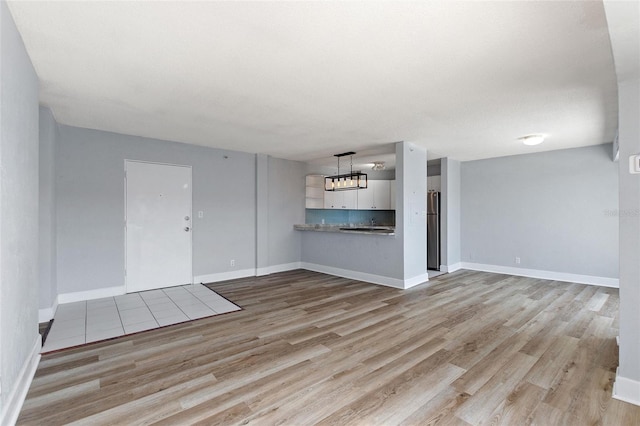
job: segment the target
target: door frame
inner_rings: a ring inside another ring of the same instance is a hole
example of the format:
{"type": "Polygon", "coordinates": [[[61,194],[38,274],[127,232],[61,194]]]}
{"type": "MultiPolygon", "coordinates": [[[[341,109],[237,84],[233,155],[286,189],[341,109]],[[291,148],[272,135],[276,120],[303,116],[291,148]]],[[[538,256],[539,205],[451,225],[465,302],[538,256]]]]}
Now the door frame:
{"type": "Polygon", "coordinates": [[[124,192],[124,210],[123,215],[124,219],[123,223],[124,233],[124,264],[123,273],[125,293],[131,293],[128,291],[127,270],[127,204],[128,200],[127,193],[127,165],[130,163],[140,163],[164,166],[184,167],[190,170],[189,204],[191,233],[189,231],[189,268],[190,284],[194,285],[193,268],[193,226],[194,222],[193,217],[193,167],[190,165],[156,162],[150,161],[128,159],[124,158],[124,174],[123,178],[124,192]]]}

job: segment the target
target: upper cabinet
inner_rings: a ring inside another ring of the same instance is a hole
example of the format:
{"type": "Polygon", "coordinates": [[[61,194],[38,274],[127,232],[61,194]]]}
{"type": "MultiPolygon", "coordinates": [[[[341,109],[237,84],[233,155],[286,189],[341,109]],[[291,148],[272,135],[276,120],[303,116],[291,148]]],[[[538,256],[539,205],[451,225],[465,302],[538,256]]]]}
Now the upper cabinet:
{"type": "Polygon", "coordinates": [[[391,209],[391,195],[390,193],[391,181],[387,180],[381,181],[370,181],[375,183],[373,187],[374,191],[374,201],[373,208],[376,209],[387,210],[391,209]]]}
{"type": "Polygon", "coordinates": [[[391,210],[391,181],[385,180],[369,180],[367,189],[358,190],[358,210],[391,210]]]}
{"type": "Polygon", "coordinates": [[[306,192],[305,207],[311,209],[320,209],[324,208],[324,176],[320,175],[307,175],[306,178],[306,192]]]}
{"type": "Polygon", "coordinates": [[[325,191],[324,196],[324,209],[348,209],[353,210],[357,209],[357,193],[363,190],[347,190],[345,191],[325,191]]]}
{"type": "Polygon", "coordinates": [[[333,209],[366,210],[391,210],[395,209],[395,181],[381,180],[368,180],[368,188],[359,190],[329,191],[324,191],[324,176],[320,175],[308,175],[306,178],[306,192],[305,207],[309,209],[333,209]]]}

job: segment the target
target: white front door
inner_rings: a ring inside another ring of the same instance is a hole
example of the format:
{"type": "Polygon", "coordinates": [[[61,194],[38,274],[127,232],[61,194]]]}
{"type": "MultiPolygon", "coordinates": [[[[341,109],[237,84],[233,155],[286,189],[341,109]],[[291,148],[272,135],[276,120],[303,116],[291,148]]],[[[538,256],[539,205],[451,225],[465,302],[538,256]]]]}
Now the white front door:
{"type": "Polygon", "coordinates": [[[187,166],[180,166],[149,163],[125,160],[125,240],[126,248],[125,280],[127,293],[192,283],[191,222],[191,168],[187,166]]]}

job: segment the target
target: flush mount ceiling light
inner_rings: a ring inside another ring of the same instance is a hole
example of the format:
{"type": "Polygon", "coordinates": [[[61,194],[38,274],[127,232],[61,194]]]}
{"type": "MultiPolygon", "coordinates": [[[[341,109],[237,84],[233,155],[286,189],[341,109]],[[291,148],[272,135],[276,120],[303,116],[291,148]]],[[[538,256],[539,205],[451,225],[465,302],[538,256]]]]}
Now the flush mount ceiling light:
{"type": "Polygon", "coordinates": [[[545,138],[545,135],[541,134],[530,134],[532,135],[527,135],[519,138],[519,140],[521,140],[523,144],[531,146],[536,145],[537,145],[543,142],[545,138]]]}
{"type": "Polygon", "coordinates": [[[335,191],[352,190],[367,189],[367,175],[359,171],[353,172],[353,166],[352,157],[356,152],[347,152],[333,155],[338,158],[338,165],[337,174],[332,176],[325,176],[325,191],[335,191]],[[350,156],[351,162],[350,172],[345,174],[340,174],[340,158],[346,156],[350,156]]]}
{"type": "Polygon", "coordinates": [[[377,171],[385,170],[386,169],[385,162],[383,161],[374,161],[372,166],[371,169],[377,171]]]}

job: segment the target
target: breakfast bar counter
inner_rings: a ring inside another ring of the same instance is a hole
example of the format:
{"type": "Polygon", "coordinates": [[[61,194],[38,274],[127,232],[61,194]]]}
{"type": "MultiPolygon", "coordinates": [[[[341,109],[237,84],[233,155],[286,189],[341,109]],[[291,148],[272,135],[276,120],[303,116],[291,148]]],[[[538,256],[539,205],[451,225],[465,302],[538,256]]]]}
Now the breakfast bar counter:
{"type": "Polygon", "coordinates": [[[372,235],[395,236],[395,226],[372,226],[348,224],[347,225],[325,224],[300,224],[298,225],[294,225],[294,229],[300,231],[327,232],[339,233],[372,235]]]}

